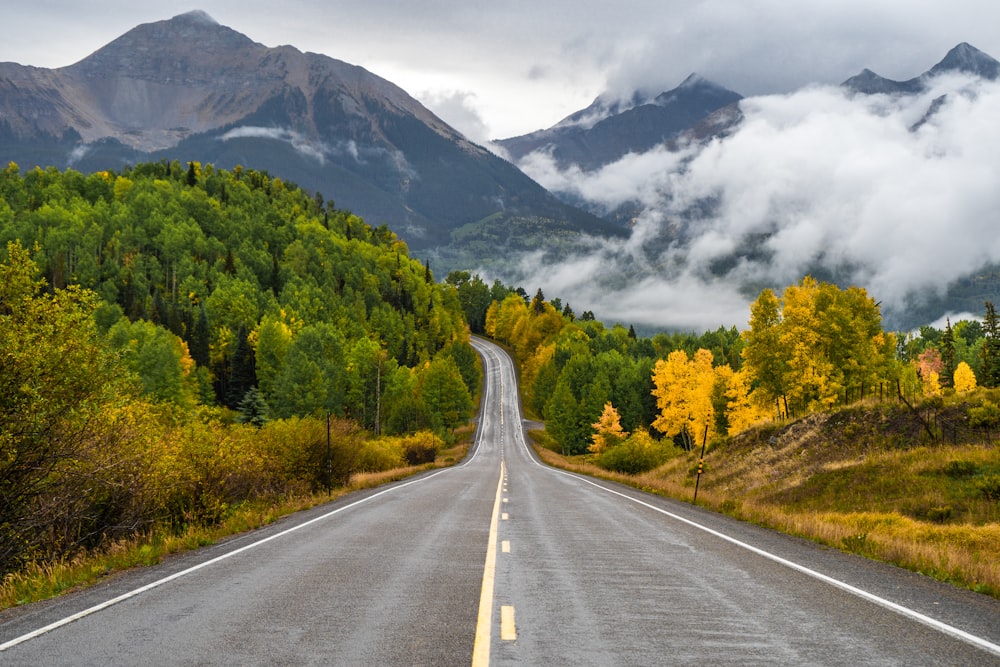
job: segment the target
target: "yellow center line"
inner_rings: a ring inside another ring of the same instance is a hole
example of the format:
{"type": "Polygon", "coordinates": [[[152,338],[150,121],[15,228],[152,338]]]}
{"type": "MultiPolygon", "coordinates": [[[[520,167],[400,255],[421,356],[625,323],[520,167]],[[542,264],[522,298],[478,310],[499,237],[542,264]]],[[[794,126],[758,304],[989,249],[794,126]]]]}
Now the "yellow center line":
{"type": "Polygon", "coordinates": [[[492,623],[492,618],[498,530],[498,520],[502,494],[502,483],[505,473],[505,463],[501,459],[501,472],[491,518],[488,542],[474,645],[472,661],[472,667],[485,667],[489,666],[492,623]]]}

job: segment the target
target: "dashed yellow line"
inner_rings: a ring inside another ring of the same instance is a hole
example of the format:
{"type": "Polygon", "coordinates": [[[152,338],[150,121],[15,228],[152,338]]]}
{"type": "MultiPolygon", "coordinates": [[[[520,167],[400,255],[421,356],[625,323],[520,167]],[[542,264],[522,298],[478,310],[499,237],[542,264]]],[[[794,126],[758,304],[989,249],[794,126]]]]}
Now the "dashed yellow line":
{"type": "MultiPolygon", "coordinates": [[[[489,665],[496,562],[499,511],[502,497],[502,485],[505,474],[505,463],[501,459],[501,472],[494,504],[492,512],[478,615],[472,662],[473,667],[485,667],[489,665]]],[[[501,634],[503,638],[503,626],[501,634]]]]}
{"type": "Polygon", "coordinates": [[[507,540],[505,540],[501,542],[501,549],[502,553],[510,553],[510,542],[507,540]]]}
{"type": "Polygon", "coordinates": [[[513,641],[517,639],[514,606],[505,605],[501,607],[501,640],[506,641],[513,641]]]}

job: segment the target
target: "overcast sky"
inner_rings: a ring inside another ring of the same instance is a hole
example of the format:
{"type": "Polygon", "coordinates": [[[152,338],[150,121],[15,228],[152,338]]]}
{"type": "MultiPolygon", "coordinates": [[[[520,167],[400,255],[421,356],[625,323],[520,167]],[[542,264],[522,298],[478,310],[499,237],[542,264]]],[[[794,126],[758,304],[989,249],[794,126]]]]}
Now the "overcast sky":
{"type": "Polygon", "coordinates": [[[979,0],[830,0],[638,0],[595,2],[573,0],[282,0],[197,1],[189,6],[119,0],[34,0],[5,4],[0,32],[0,61],[55,68],[76,62],[138,24],[165,19],[196,8],[206,11],[216,20],[268,46],[286,44],[360,65],[404,88],[475,141],[504,138],[551,126],[604,91],[642,87],[660,91],[674,87],[693,71],[745,95],[787,92],[809,83],[838,83],[867,66],[890,78],[907,79],[927,69],[963,40],[1000,58],[1000,5],[979,0]]]}

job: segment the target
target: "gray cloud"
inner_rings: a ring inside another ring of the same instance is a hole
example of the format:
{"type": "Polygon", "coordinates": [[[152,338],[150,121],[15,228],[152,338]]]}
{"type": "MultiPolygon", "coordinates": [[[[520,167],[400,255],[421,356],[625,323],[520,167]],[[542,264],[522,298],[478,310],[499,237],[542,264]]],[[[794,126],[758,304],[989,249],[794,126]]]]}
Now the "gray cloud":
{"type": "MultiPolygon", "coordinates": [[[[485,4],[443,0],[407,4],[398,0],[348,0],[332,3],[309,0],[286,0],[279,11],[263,0],[203,0],[197,5],[218,21],[270,46],[288,44],[360,65],[430,99],[456,90],[474,93],[478,114],[492,138],[507,137],[550,126],[606,90],[626,92],[632,88],[668,89],[694,71],[748,96],[789,91],[811,82],[836,84],[868,66],[888,77],[908,78],[925,70],[954,45],[965,40],[990,53],[1000,54],[1000,34],[996,30],[1000,8],[977,0],[883,0],[824,0],[794,4],[783,0],[636,0],[626,3],[580,3],[575,0],[540,2],[501,0],[485,4]]],[[[63,66],[77,61],[139,23],[165,19],[187,9],[113,0],[80,3],[67,0],[38,0],[5,13],[0,59],[47,67],[63,66]]],[[[457,128],[475,136],[479,125],[457,128]]]]}
{"type": "Polygon", "coordinates": [[[747,98],[742,104],[745,121],[732,136],[673,154],[659,149],[643,155],[631,155],[597,172],[559,171],[545,155],[533,155],[523,164],[527,172],[552,189],[570,192],[610,209],[625,202],[639,202],[644,210],[628,242],[595,247],[590,255],[532,277],[541,285],[555,283],[564,294],[583,295],[594,310],[613,318],[674,327],[746,324],[748,297],[737,292],[736,285],[784,287],[817,268],[867,288],[888,312],[901,311],[912,297],[927,290],[938,291],[990,262],[1000,262],[1000,237],[995,233],[996,211],[1000,210],[1000,169],[995,156],[1000,153],[1000,85],[958,76],[939,77],[926,93],[912,97],[852,96],[839,87],[810,87],[793,94],[747,98]],[[692,205],[711,201],[711,213],[691,221],[684,217],[692,205]],[[947,95],[946,102],[918,129],[913,129],[940,95],[947,95]],[[651,257],[648,251],[671,237],[674,241],[651,257]]]}

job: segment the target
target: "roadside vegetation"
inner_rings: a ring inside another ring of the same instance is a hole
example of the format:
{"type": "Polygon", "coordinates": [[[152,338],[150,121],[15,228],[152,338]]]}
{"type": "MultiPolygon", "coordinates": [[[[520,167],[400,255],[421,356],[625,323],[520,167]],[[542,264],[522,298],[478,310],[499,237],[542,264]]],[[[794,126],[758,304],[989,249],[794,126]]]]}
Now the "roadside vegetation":
{"type": "Polygon", "coordinates": [[[851,552],[889,562],[1000,598],[1000,452],[995,445],[1000,428],[1000,331],[992,304],[987,303],[984,321],[948,322],[944,330],[925,327],[913,334],[884,332],[876,303],[860,288],[843,289],[807,278],[778,294],[765,289],[754,303],[748,331],[720,330],[701,335],[661,334],[645,340],[619,325],[610,328],[544,301],[540,291],[533,299],[511,297],[490,306],[482,323],[487,334],[508,345],[520,363],[525,412],[545,423],[545,430],[531,433],[545,461],[691,502],[700,467],[698,504],[851,552]]]}
{"type": "Polygon", "coordinates": [[[26,602],[250,528],[344,492],[460,460],[467,446],[482,372],[468,333],[484,334],[509,347],[518,360],[525,413],[546,426],[534,435],[546,460],[686,500],[701,468],[698,502],[727,513],[1000,596],[1000,455],[1000,323],[990,302],[983,319],[907,334],[883,331],[878,305],[865,291],[805,279],[778,294],[765,289],[752,306],[749,329],[639,336],[631,326],[607,325],[565,303],[457,271],[439,283],[397,237],[263,172],[163,162],[92,175],[35,169],[23,174],[13,163],[0,173],[0,598],[0,606],[26,602]]]}
{"type": "Polygon", "coordinates": [[[85,176],[77,172],[35,169],[23,174],[13,163],[0,172],[0,570],[7,604],[35,598],[19,583],[42,575],[54,590],[83,581],[72,567],[102,573],[271,520],[282,507],[298,508],[362,480],[409,473],[443,459],[472,413],[481,373],[454,287],[434,281],[429,265],[410,258],[406,246],[386,228],[376,228],[266,173],[163,162],[85,176]]]}

